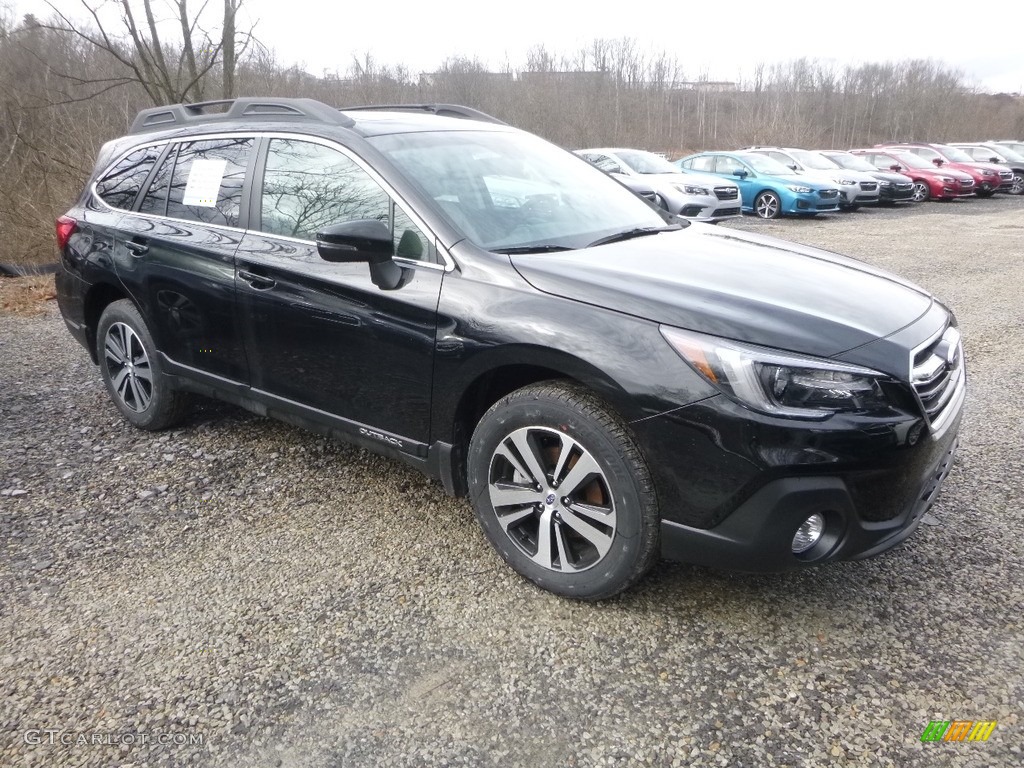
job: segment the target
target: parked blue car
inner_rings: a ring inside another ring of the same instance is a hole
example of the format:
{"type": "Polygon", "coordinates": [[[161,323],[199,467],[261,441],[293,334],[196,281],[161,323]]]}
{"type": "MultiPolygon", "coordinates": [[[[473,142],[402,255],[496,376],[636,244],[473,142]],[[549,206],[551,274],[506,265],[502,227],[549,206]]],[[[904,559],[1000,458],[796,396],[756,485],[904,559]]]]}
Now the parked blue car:
{"type": "Polygon", "coordinates": [[[840,191],[830,180],[797,173],[766,155],[744,152],[706,152],[689,156],[675,162],[679,168],[723,176],[739,184],[742,196],[742,208],[744,212],[751,212],[762,218],[773,219],[785,213],[810,216],[839,209],[840,191]]]}

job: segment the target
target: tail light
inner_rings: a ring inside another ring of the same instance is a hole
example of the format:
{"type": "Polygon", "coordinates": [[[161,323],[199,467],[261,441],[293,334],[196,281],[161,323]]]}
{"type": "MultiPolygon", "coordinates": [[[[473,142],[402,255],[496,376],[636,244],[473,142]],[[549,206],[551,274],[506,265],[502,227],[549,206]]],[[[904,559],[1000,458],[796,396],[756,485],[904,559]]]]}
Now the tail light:
{"type": "Polygon", "coordinates": [[[58,249],[63,251],[71,236],[77,230],[77,220],[67,216],[62,216],[56,220],[56,234],[58,249]]]}

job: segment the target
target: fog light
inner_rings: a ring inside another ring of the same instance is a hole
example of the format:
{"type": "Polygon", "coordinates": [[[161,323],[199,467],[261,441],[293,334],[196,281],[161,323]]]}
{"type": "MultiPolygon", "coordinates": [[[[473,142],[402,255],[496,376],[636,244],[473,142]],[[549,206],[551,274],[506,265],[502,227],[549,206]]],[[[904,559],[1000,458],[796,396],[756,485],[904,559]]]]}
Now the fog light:
{"type": "Polygon", "coordinates": [[[792,541],[792,549],[793,553],[798,554],[805,552],[815,545],[819,540],[824,530],[824,517],[819,513],[814,513],[804,521],[798,529],[792,541]]]}

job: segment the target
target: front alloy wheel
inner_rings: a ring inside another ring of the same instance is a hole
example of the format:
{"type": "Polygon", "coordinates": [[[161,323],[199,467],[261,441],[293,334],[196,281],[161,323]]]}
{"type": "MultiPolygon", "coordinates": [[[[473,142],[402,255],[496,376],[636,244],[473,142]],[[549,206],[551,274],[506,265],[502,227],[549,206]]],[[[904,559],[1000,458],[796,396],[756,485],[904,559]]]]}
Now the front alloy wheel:
{"type": "Polygon", "coordinates": [[[609,597],[629,587],[646,573],[658,557],[660,522],[652,477],[642,454],[627,425],[592,392],[573,382],[549,381],[526,386],[497,401],[480,419],[470,441],[466,465],[470,496],[478,521],[491,544],[513,569],[542,588],[567,597],[595,600],[609,597]]]}
{"type": "Polygon", "coordinates": [[[1013,195],[1020,195],[1024,194],[1024,171],[1014,171],[1012,185],[1008,192],[1013,195]]]}
{"type": "Polygon", "coordinates": [[[579,572],[595,566],[607,556],[616,531],[616,510],[606,476],[591,454],[576,440],[551,428],[532,426],[516,430],[502,440],[492,455],[488,484],[491,505],[502,529],[515,546],[533,562],[545,569],[556,572],[579,572]]]}
{"type": "Polygon", "coordinates": [[[912,201],[919,202],[927,201],[930,196],[930,191],[927,183],[920,181],[916,181],[913,186],[912,201]]]}
{"type": "Polygon", "coordinates": [[[781,214],[781,202],[777,195],[771,192],[761,192],[755,200],[754,205],[755,212],[758,217],[765,219],[775,219],[781,214]]]}

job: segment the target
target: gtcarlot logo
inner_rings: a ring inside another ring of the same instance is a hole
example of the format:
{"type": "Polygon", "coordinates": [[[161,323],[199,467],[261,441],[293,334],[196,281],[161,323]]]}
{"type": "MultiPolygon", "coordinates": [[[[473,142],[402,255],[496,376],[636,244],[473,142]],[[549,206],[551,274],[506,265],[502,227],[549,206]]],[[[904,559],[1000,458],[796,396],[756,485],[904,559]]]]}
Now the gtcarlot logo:
{"type": "Polygon", "coordinates": [[[32,745],[97,746],[109,745],[126,746],[141,745],[200,746],[204,744],[204,733],[183,733],[179,732],[154,734],[135,732],[118,733],[112,732],[74,732],[57,729],[31,729],[26,731],[23,736],[24,743],[32,745]]]}
{"type": "Polygon", "coordinates": [[[930,721],[921,736],[921,742],[954,741],[987,741],[997,725],[997,721],[930,721]]]}

